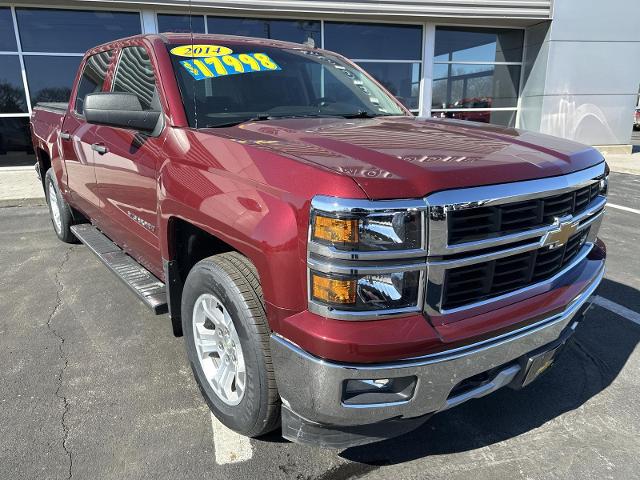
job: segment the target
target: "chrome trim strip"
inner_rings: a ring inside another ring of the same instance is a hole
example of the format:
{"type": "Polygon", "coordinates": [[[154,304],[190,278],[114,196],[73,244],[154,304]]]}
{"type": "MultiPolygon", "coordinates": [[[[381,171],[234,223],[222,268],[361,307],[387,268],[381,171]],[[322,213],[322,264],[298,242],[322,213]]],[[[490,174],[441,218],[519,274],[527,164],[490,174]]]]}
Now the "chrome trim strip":
{"type": "Polygon", "coordinates": [[[400,406],[408,403],[412,400],[409,398],[405,400],[396,401],[392,402],[369,404],[347,404],[341,401],[341,405],[343,408],[358,409],[362,409],[379,408],[400,406]]]}
{"type": "Polygon", "coordinates": [[[331,213],[340,213],[354,215],[361,213],[365,215],[374,212],[381,213],[402,210],[425,210],[427,206],[424,199],[375,200],[359,199],[349,199],[320,195],[316,195],[311,201],[311,207],[315,210],[331,213]]]}
{"type": "Polygon", "coordinates": [[[313,254],[329,258],[358,261],[381,260],[388,260],[405,259],[426,257],[426,249],[397,250],[379,251],[349,251],[339,250],[332,246],[319,244],[310,240],[308,251],[313,254]]]}
{"type": "Polygon", "coordinates": [[[474,208],[480,206],[491,206],[557,195],[577,189],[592,183],[598,177],[605,174],[605,161],[597,165],[577,172],[559,176],[509,183],[466,188],[437,192],[426,197],[429,206],[452,206],[456,209],[474,208]]]}
{"type": "Polygon", "coordinates": [[[518,365],[512,365],[502,370],[489,382],[467,391],[454,397],[448,398],[445,406],[439,411],[443,411],[459,405],[469,400],[483,397],[511,383],[522,368],[518,365]]]}
{"type": "Polygon", "coordinates": [[[390,273],[412,271],[424,269],[427,264],[423,261],[419,263],[387,264],[370,265],[358,264],[341,264],[316,259],[311,257],[307,259],[308,267],[312,270],[322,273],[330,273],[350,275],[362,275],[384,273],[390,273]]]}
{"type": "Polygon", "coordinates": [[[379,320],[404,316],[412,314],[419,314],[422,308],[414,307],[409,307],[397,309],[393,309],[366,311],[353,311],[341,310],[330,307],[314,302],[310,302],[308,306],[309,311],[316,314],[329,318],[340,320],[360,321],[375,320],[379,320]]]}

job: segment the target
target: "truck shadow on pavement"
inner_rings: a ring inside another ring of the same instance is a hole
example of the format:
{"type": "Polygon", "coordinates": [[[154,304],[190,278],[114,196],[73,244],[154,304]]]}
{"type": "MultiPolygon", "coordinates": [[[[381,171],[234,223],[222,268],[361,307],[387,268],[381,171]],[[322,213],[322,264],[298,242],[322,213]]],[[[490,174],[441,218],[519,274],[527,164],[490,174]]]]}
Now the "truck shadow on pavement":
{"type": "MultiPolygon", "coordinates": [[[[519,436],[581,406],[591,398],[608,387],[621,371],[640,340],[640,326],[595,305],[588,313],[555,365],[531,385],[520,391],[504,388],[486,397],[471,401],[453,409],[434,416],[417,430],[397,438],[366,446],[350,448],[342,452],[340,456],[352,461],[370,465],[387,465],[405,462],[427,456],[469,451],[519,436]]],[[[640,292],[634,288],[605,279],[599,289],[600,296],[603,291],[617,292],[614,298],[624,299],[626,306],[640,305],[640,292]]]]}

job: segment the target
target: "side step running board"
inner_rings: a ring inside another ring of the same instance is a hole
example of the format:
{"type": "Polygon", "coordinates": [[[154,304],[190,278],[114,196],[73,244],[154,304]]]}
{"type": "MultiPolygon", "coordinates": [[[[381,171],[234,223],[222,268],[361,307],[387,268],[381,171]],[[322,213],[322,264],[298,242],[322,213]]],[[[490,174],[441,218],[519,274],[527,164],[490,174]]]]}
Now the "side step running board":
{"type": "Polygon", "coordinates": [[[165,284],[123,251],[93,225],[88,223],[72,226],[71,229],[75,236],[84,244],[142,300],[156,314],[167,313],[167,300],[165,284]]]}

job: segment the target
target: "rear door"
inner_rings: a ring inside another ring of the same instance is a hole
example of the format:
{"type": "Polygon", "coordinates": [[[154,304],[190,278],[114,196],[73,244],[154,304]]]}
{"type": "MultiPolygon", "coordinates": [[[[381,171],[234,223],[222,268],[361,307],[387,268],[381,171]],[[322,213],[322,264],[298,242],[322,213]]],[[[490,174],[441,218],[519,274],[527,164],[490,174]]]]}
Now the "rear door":
{"type": "Polygon", "coordinates": [[[95,126],[87,123],[84,119],[83,109],[85,96],[89,93],[99,92],[103,90],[113,52],[113,50],[98,53],[88,57],[82,67],[82,73],[79,78],[75,96],[70,99],[69,111],[64,120],[60,135],[64,159],[68,176],[68,182],[74,202],[84,213],[94,219],[99,214],[99,201],[96,178],[94,168],[92,145],[95,141],[95,126]]]}
{"type": "MultiPolygon", "coordinates": [[[[104,213],[100,222],[101,229],[130,254],[155,274],[160,275],[162,270],[161,257],[157,233],[157,196],[156,185],[157,159],[161,158],[161,149],[164,135],[154,136],[127,129],[104,126],[97,126],[95,141],[102,151],[96,152],[94,157],[99,196],[104,213]]],[[[140,46],[132,46],[121,49],[111,85],[111,91],[133,93],[138,97],[144,110],[161,110],[155,71],[146,48],[140,46]]]]}

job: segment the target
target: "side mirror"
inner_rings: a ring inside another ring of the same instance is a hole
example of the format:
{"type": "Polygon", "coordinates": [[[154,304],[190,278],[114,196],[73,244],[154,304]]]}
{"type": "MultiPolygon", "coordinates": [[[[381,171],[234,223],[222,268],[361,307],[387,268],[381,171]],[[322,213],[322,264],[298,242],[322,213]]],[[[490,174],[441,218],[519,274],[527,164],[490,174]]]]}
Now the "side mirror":
{"type": "Polygon", "coordinates": [[[137,96],[131,93],[111,92],[87,93],[84,103],[84,114],[85,118],[88,123],[131,129],[146,132],[153,132],[160,118],[161,111],[143,110],[142,106],[137,96]]]}

